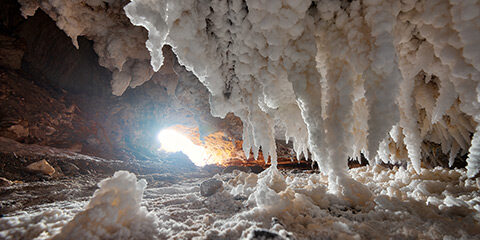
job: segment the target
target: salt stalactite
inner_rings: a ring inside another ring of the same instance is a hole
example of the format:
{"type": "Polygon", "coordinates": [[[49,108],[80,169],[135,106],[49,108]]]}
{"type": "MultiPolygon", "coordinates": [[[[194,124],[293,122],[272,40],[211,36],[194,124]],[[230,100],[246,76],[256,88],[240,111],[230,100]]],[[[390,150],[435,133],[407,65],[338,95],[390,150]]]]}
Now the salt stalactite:
{"type": "Polygon", "coordinates": [[[397,96],[398,83],[400,82],[401,78],[397,62],[397,58],[394,47],[392,34],[395,22],[395,18],[398,10],[394,9],[394,1],[365,1],[366,8],[365,19],[366,25],[370,28],[372,41],[370,53],[368,57],[371,63],[367,70],[364,72],[366,92],[367,104],[369,108],[370,117],[368,122],[369,128],[368,139],[368,155],[375,155],[378,149],[379,144],[390,130],[393,125],[398,122],[398,108],[395,101],[397,96]]]}
{"type": "Polygon", "coordinates": [[[157,234],[157,221],[155,215],[148,212],[146,208],[141,206],[144,191],[147,183],[144,179],[137,181],[135,174],[124,171],[118,171],[110,178],[102,180],[98,185],[100,189],[96,190],[89,202],[85,210],[75,215],[73,219],[63,227],[60,233],[52,239],[147,239],[151,238],[157,234]]]}
{"type": "MultiPolygon", "coordinates": [[[[323,122],[323,127],[319,126],[319,131],[324,132],[324,147],[327,155],[319,160],[325,162],[323,171],[329,173],[331,188],[337,188],[338,176],[344,177],[347,166],[347,162],[339,159],[346,159],[351,147],[349,144],[353,125],[353,85],[355,73],[349,62],[345,60],[345,55],[349,53],[344,34],[340,26],[325,24],[320,24],[316,27],[321,29],[317,32],[324,32],[328,34],[320,34],[316,36],[317,53],[316,54],[317,68],[320,74],[318,80],[322,86],[323,92],[323,104],[326,115],[323,122]],[[342,39],[340,43],[331,41],[335,39],[342,39]],[[337,48],[336,51],[327,51],[333,48],[337,48]],[[325,132],[324,129],[331,129],[325,132]]],[[[341,18],[340,6],[339,2],[336,4],[332,4],[320,14],[326,19],[334,16],[334,13],[341,18]]],[[[311,101],[316,101],[318,96],[313,95],[311,101]]],[[[319,115],[315,118],[319,119],[323,117],[319,115]]]]}
{"type": "Polygon", "coordinates": [[[149,63],[149,55],[145,43],[147,36],[146,32],[141,28],[133,26],[126,17],[123,11],[124,1],[75,0],[64,1],[48,0],[18,0],[22,6],[21,11],[25,17],[33,16],[38,8],[46,12],[71,39],[75,47],[79,47],[77,40],[78,36],[84,36],[93,41],[94,50],[99,55],[99,65],[107,68],[113,72],[112,87],[112,91],[114,95],[121,95],[129,86],[134,88],[149,80],[153,74],[153,70],[149,63]]]}
{"type": "Polygon", "coordinates": [[[285,140],[293,140],[296,154],[307,156],[309,151],[322,170],[334,178],[345,175],[347,157],[359,158],[362,153],[372,162],[409,162],[418,172],[422,162],[436,150],[431,147],[438,144],[452,166],[458,155],[464,155],[470,150],[468,165],[472,177],[478,169],[480,141],[471,141],[478,138],[477,124],[480,113],[480,50],[478,46],[480,22],[480,3],[476,1],[441,0],[435,1],[421,0],[389,1],[371,0],[360,1],[258,0],[239,1],[197,0],[134,0],[125,6],[125,16],[122,8],[126,2],[89,0],[62,1],[46,0],[19,0],[24,16],[32,16],[39,7],[56,21],[78,47],[76,40],[79,35],[93,40],[100,64],[113,71],[112,87],[114,95],[121,95],[128,86],[135,87],[147,81],[163,64],[162,46],[170,44],[180,63],[195,75],[209,90],[212,115],[223,117],[231,111],[244,121],[244,151],[248,155],[252,149],[256,157],[260,149],[276,163],[275,139],[278,134],[275,129],[284,128],[285,140]]]}
{"type": "Polygon", "coordinates": [[[134,25],[146,27],[149,36],[147,46],[151,53],[151,64],[156,71],[162,64],[161,48],[166,44],[171,45],[181,64],[185,65],[209,89],[212,114],[222,117],[229,112],[235,113],[244,123],[244,149],[247,155],[251,148],[256,156],[260,146],[265,155],[270,155],[275,164],[275,123],[285,129],[285,138],[294,140],[297,154],[310,152],[322,171],[329,175],[331,185],[353,185],[347,176],[347,157],[359,158],[362,153],[371,161],[397,162],[408,161],[418,173],[422,161],[434,151],[430,146],[437,143],[452,165],[458,153],[463,155],[470,147],[469,168],[473,174],[478,168],[479,155],[473,151],[479,147],[476,140],[470,149],[471,136],[477,124],[474,118],[480,114],[477,90],[480,73],[478,44],[480,23],[480,4],[472,1],[425,1],[421,0],[395,1],[368,0],[364,1],[279,1],[251,0],[243,1],[163,0],[134,0],[125,7],[125,12],[134,25]]]}
{"type": "MultiPolygon", "coordinates": [[[[421,151],[421,145],[420,130],[417,123],[418,119],[418,112],[416,111],[415,104],[413,97],[416,79],[421,69],[419,67],[420,61],[416,58],[400,58],[399,64],[399,68],[402,74],[403,79],[400,85],[399,99],[400,113],[400,125],[403,132],[405,142],[409,157],[415,170],[418,172],[420,171],[421,151]]],[[[397,33],[396,38],[397,51],[404,56],[410,54],[415,57],[421,54],[425,54],[415,43],[411,42],[416,40],[409,36],[405,37],[398,32],[407,30],[411,27],[408,23],[398,22],[396,28],[397,33]]],[[[394,142],[398,143],[397,137],[394,137],[394,142]]],[[[433,54],[427,51],[425,55],[431,55],[433,54]]]]}

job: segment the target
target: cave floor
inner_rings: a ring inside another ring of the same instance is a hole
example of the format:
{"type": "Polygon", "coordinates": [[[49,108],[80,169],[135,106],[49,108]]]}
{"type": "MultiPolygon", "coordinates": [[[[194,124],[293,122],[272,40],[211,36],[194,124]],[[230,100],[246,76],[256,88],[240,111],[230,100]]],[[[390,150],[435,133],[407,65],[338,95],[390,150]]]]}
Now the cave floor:
{"type": "MultiPolygon", "coordinates": [[[[242,172],[237,170],[230,173],[221,173],[218,169],[214,171],[180,172],[174,175],[167,173],[137,175],[138,179],[147,179],[148,185],[143,196],[142,205],[155,215],[158,232],[152,239],[234,239],[242,238],[264,239],[343,239],[480,239],[479,211],[480,207],[480,194],[475,180],[465,179],[463,170],[426,169],[420,174],[413,174],[404,168],[367,167],[349,170],[353,177],[370,189],[374,197],[362,205],[353,205],[346,199],[327,191],[326,177],[304,171],[292,170],[277,171],[267,170],[259,174],[242,172]],[[200,195],[200,183],[212,177],[223,181],[223,187],[210,197],[200,195]]],[[[87,205],[89,198],[97,188],[96,183],[106,175],[100,174],[74,176],[68,179],[58,179],[20,183],[3,188],[0,197],[2,208],[10,206],[10,211],[0,218],[0,237],[8,239],[48,239],[59,232],[61,228],[87,205]]]]}
{"type": "MultiPolygon", "coordinates": [[[[479,179],[467,179],[465,169],[425,168],[418,175],[413,169],[396,166],[390,168],[379,166],[366,166],[350,169],[349,173],[363,188],[345,188],[339,192],[329,190],[327,177],[313,170],[288,169],[278,170],[270,168],[262,172],[252,173],[253,168],[241,167],[224,168],[209,166],[202,168],[192,167],[174,156],[161,162],[144,161],[126,162],[93,157],[61,149],[31,144],[22,144],[6,138],[0,138],[1,175],[11,180],[0,185],[0,239],[49,239],[56,234],[77,214],[82,212],[98,187],[98,182],[113,175],[117,170],[125,170],[136,174],[137,179],[145,179],[147,183],[141,204],[156,218],[154,225],[157,232],[147,239],[274,239],[385,239],[480,239],[480,202],[479,179]],[[54,174],[48,175],[26,171],[25,166],[40,160],[46,160],[56,170],[54,174]],[[222,186],[211,196],[202,196],[200,189],[202,182],[213,178],[222,181],[222,186]]],[[[132,232],[131,238],[143,238],[132,232]]]]}

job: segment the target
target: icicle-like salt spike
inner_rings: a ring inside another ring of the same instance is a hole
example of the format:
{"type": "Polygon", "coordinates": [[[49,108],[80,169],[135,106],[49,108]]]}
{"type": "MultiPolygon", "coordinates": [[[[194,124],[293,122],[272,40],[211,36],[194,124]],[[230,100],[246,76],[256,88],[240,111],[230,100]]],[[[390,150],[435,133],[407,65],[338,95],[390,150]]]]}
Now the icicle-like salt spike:
{"type": "Polygon", "coordinates": [[[412,100],[412,94],[414,86],[413,78],[408,79],[404,79],[400,86],[400,96],[399,100],[401,108],[400,126],[403,128],[403,133],[405,137],[404,142],[408,151],[408,155],[416,172],[420,174],[421,150],[420,148],[421,144],[421,139],[419,135],[419,131],[417,126],[417,122],[416,111],[414,108],[412,100]]]}
{"type": "MultiPolygon", "coordinates": [[[[402,129],[405,137],[404,142],[406,146],[410,160],[416,172],[419,173],[421,164],[421,144],[422,140],[420,137],[420,132],[417,124],[418,118],[418,113],[414,105],[414,101],[413,94],[416,80],[418,80],[418,75],[420,71],[418,63],[418,59],[415,53],[412,54],[410,47],[413,46],[412,39],[403,38],[397,35],[397,44],[399,51],[405,54],[410,54],[416,57],[416,58],[400,58],[399,63],[400,70],[402,74],[403,79],[399,86],[400,90],[398,99],[400,112],[400,126],[402,129]]],[[[396,31],[401,31],[410,26],[407,24],[398,23],[396,31]]],[[[399,143],[398,138],[400,136],[392,136],[395,143],[399,143]]],[[[396,135],[400,134],[398,127],[395,127],[391,130],[395,130],[396,135]]]]}
{"type": "Polygon", "coordinates": [[[432,121],[432,125],[433,124],[437,123],[444,114],[452,105],[457,98],[457,95],[454,88],[453,84],[447,79],[443,77],[441,78],[440,79],[440,85],[439,96],[437,99],[436,105],[433,111],[432,121]]]}
{"type": "Polygon", "coordinates": [[[250,150],[252,149],[252,145],[253,141],[251,131],[252,131],[249,122],[245,121],[243,121],[243,133],[242,138],[243,140],[242,144],[242,148],[247,159],[250,155],[250,150]]]}
{"type": "Polygon", "coordinates": [[[374,40],[373,51],[371,57],[372,62],[370,67],[365,74],[366,82],[366,93],[370,116],[369,122],[368,145],[368,152],[370,157],[374,157],[378,149],[379,144],[391,128],[398,120],[398,112],[395,98],[397,97],[398,87],[401,77],[396,58],[395,49],[393,45],[393,38],[392,34],[395,22],[394,20],[396,13],[392,2],[388,1],[366,1],[367,6],[365,20],[371,29],[374,40]]]}
{"type": "Polygon", "coordinates": [[[476,131],[473,136],[472,141],[471,148],[470,146],[469,152],[470,152],[467,159],[467,176],[469,177],[473,177],[477,175],[480,171],[480,125],[478,125],[476,131]]]}
{"type": "Polygon", "coordinates": [[[450,151],[449,158],[449,164],[448,162],[449,167],[452,167],[454,163],[456,155],[457,155],[460,149],[459,145],[455,143],[454,144],[453,142],[452,147],[450,151]]]}

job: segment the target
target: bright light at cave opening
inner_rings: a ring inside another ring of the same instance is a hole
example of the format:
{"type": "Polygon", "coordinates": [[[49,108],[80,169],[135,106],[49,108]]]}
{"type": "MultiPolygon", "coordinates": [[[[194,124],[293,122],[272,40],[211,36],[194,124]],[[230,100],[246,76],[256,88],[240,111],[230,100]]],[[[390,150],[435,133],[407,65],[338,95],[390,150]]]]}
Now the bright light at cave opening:
{"type": "Polygon", "coordinates": [[[202,167],[206,165],[207,161],[206,162],[207,155],[206,150],[202,147],[194,144],[190,139],[178,132],[174,130],[170,129],[165,129],[160,132],[157,137],[161,144],[161,149],[168,152],[178,152],[180,151],[187,155],[192,162],[197,166],[202,167]]]}

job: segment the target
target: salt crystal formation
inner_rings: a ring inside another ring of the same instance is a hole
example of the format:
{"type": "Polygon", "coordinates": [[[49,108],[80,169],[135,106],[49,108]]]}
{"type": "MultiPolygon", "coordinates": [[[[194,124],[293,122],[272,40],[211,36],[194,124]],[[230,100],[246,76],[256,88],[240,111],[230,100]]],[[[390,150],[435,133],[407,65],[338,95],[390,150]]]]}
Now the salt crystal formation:
{"type": "MultiPolygon", "coordinates": [[[[348,157],[357,158],[363,153],[370,162],[408,163],[419,173],[422,161],[436,151],[432,146],[440,146],[441,152],[449,157],[449,164],[453,166],[456,156],[469,153],[467,164],[468,176],[474,177],[480,171],[480,133],[477,124],[480,120],[480,100],[478,95],[480,75],[480,2],[473,0],[403,0],[353,0],[274,0],[221,1],[217,0],[133,0],[123,9],[133,25],[143,26],[148,32],[146,47],[150,53],[151,65],[156,72],[163,64],[162,47],[166,44],[171,45],[181,64],[191,71],[209,89],[212,114],[223,118],[229,111],[240,117],[244,124],[244,151],[248,156],[251,148],[257,157],[259,148],[276,163],[275,139],[282,133],[287,141],[293,140],[295,152],[299,155],[310,152],[322,171],[328,175],[333,186],[349,182],[346,172],[348,157]]],[[[24,16],[32,15],[39,7],[50,15],[76,44],[76,36],[84,36],[93,40],[102,65],[114,71],[112,84],[114,94],[119,95],[129,86],[138,86],[150,78],[152,71],[146,63],[149,57],[143,43],[146,38],[144,30],[126,23],[122,10],[125,1],[76,0],[72,1],[38,0],[20,0],[24,16]]]]}
{"type": "MultiPolygon", "coordinates": [[[[112,234],[114,228],[105,228],[118,221],[111,213],[105,215],[104,207],[97,205],[92,210],[80,211],[84,204],[82,198],[39,205],[11,215],[0,218],[0,239],[49,239],[60,231],[64,232],[57,239],[200,239],[248,239],[252,236],[278,235],[283,239],[480,239],[480,195],[478,180],[467,178],[465,169],[423,168],[419,174],[410,169],[395,166],[391,169],[377,165],[356,168],[349,171],[353,179],[368,187],[373,194],[366,205],[352,205],[349,200],[327,192],[328,178],[322,174],[296,173],[292,171],[282,172],[272,167],[258,174],[235,171],[214,176],[224,186],[208,198],[200,195],[201,184],[207,178],[178,174],[187,180],[173,184],[168,180],[159,180],[156,185],[145,190],[143,203],[156,217],[148,222],[142,214],[135,214],[136,207],[122,209],[132,225],[120,228],[124,235],[112,234]],[[157,231],[148,236],[144,233],[155,223],[157,231]],[[98,235],[105,229],[110,233],[98,235]],[[72,227],[78,229],[73,236],[72,227]],[[87,219],[91,222],[90,226],[85,225],[87,219]],[[138,226],[145,231],[138,231],[138,226]]],[[[124,172],[108,180],[108,184],[134,190],[137,183],[131,175],[124,172]]],[[[113,202],[104,197],[105,206],[113,202]]],[[[95,193],[94,202],[98,202],[99,194],[95,193]]],[[[121,191],[122,200],[127,196],[121,191]]],[[[103,185],[100,191],[108,189],[103,185]]],[[[138,206],[137,202],[131,206],[138,206]]]]}
{"type": "Polygon", "coordinates": [[[122,9],[126,1],[107,0],[109,1],[93,0],[71,0],[67,1],[47,0],[18,0],[22,6],[21,10],[24,17],[33,16],[38,8],[46,12],[52,19],[56,21],[58,27],[64,31],[72,40],[73,44],[78,48],[77,37],[82,36],[86,37],[94,42],[94,50],[99,55],[99,65],[107,68],[113,72],[112,89],[114,95],[121,95],[129,86],[133,88],[140,85],[149,80],[153,76],[153,71],[149,63],[149,57],[147,49],[145,47],[146,34],[144,29],[132,26],[122,9]]]}
{"type": "Polygon", "coordinates": [[[157,233],[156,218],[153,214],[149,213],[146,208],[140,206],[146,185],[146,181],[143,179],[137,182],[135,174],[124,171],[117,171],[113,177],[102,180],[98,185],[101,188],[95,192],[85,210],[77,214],[69,223],[64,226],[59,234],[53,238],[55,239],[150,239],[157,233]]]}
{"type": "Polygon", "coordinates": [[[244,149],[247,156],[252,148],[256,157],[261,146],[264,155],[269,155],[275,165],[276,157],[274,140],[276,125],[285,130],[286,141],[293,139],[295,151],[299,154],[310,152],[322,171],[328,174],[331,183],[340,185],[347,180],[347,157],[358,158],[362,152],[371,163],[382,162],[399,163],[407,161],[416,171],[420,172],[421,160],[433,152],[427,143],[439,144],[443,153],[450,156],[450,166],[458,154],[464,154],[470,149],[467,168],[470,178],[478,173],[480,164],[480,132],[474,130],[480,118],[480,100],[478,95],[480,75],[480,3],[476,1],[441,0],[437,1],[408,0],[320,1],[298,0],[271,1],[263,0],[232,1],[173,0],[134,0],[124,8],[132,23],[148,30],[147,46],[151,55],[151,63],[155,71],[162,66],[163,58],[161,49],[166,44],[171,45],[181,64],[194,73],[209,90],[212,115],[223,117],[230,111],[240,117],[244,124],[244,149]]]}

